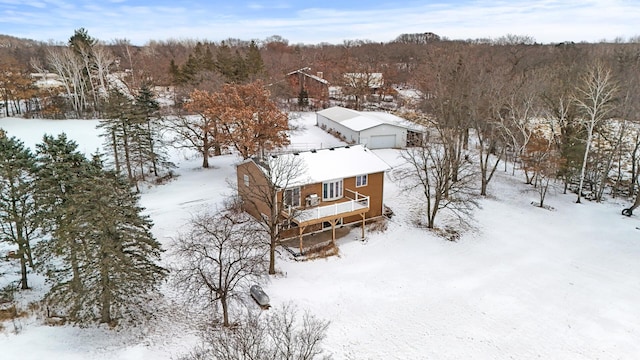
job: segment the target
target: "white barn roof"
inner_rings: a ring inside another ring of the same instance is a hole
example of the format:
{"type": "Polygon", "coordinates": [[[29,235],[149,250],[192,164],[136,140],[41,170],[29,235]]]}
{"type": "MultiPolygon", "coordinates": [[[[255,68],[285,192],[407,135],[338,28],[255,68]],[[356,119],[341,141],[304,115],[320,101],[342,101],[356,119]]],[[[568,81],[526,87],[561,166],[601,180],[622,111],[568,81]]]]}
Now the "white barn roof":
{"type": "Polygon", "coordinates": [[[419,132],[423,132],[425,131],[424,127],[392,114],[383,112],[360,112],[353,110],[337,106],[318,111],[319,114],[326,118],[336,122],[354,131],[361,131],[385,124],[396,126],[419,132]]]}
{"type": "Polygon", "coordinates": [[[317,183],[337,179],[352,177],[359,175],[383,172],[390,169],[389,165],[368,149],[362,145],[354,145],[327,149],[323,149],[279,155],[268,159],[269,164],[273,168],[277,168],[280,163],[290,164],[298,161],[302,172],[294,179],[289,179],[289,186],[296,186],[317,183]]]}

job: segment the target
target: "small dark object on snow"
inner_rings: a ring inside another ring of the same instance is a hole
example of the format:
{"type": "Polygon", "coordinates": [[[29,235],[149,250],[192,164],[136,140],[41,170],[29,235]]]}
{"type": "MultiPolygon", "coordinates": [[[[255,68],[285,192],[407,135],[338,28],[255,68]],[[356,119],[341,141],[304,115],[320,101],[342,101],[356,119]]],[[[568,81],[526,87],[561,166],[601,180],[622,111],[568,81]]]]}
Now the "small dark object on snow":
{"type": "Polygon", "coordinates": [[[250,293],[252,297],[263,309],[267,309],[270,307],[268,295],[263,291],[261,287],[257,285],[254,285],[250,287],[250,293]]]}
{"type": "Polygon", "coordinates": [[[634,210],[639,207],[640,207],[640,194],[639,192],[636,196],[636,198],[633,205],[629,208],[623,209],[622,211],[622,215],[631,217],[633,210],[634,210]]]}

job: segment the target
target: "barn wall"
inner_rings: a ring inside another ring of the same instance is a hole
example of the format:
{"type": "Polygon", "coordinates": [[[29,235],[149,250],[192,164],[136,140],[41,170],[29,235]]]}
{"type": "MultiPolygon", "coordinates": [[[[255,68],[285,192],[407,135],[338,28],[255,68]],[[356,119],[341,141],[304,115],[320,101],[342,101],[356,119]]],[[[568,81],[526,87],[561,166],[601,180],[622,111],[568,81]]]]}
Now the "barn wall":
{"type": "Polygon", "coordinates": [[[317,125],[326,131],[332,130],[337,132],[343,136],[348,143],[356,144],[360,143],[360,136],[359,132],[354,131],[344,126],[339,123],[334,121],[319,114],[317,114],[317,125]]]}
{"type": "Polygon", "coordinates": [[[362,144],[366,143],[369,148],[371,136],[376,136],[396,134],[396,139],[395,145],[394,147],[398,148],[402,148],[406,147],[407,135],[407,129],[387,124],[381,124],[383,125],[376,126],[372,128],[361,131],[360,139],[362,144]]]}

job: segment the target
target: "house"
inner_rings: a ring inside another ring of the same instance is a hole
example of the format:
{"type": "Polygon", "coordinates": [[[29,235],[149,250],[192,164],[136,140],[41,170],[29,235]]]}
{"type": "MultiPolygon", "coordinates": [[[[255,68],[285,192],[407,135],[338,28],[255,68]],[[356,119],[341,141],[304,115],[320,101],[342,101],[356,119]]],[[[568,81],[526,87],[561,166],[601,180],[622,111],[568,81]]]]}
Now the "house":
{"type": "Polygon", "coordinates": [[[336,106],[316,112],[317,125],[326,131],[336,133],[347,142],[357,144],[362,144],[371,149],[386,148],[400,148],[419,145],[423,140],[426,133],[424,127],[392,114],[383,112],[365,111],[358,111],[336,106]]]}
{"type": "Polygon", "coordinates": [[[323,78],[323,72],[318,72],[312,75],[309,71],[311,70],[308,66],[285,74],[290,86],[294,89],[297,96],[300,96],[305,90],[307,98],[323,102],[327,101],[329,97],[329,81],[323,78]]]}
{"type": "Polygon", "coordinates": [[[237,166],[238,193],[242,201],[243,209],[258,219],[270,219],[274,215],[280,218],[282,226],[281,239],[298,237],[300,242],[300,251],[303,252],[303,239],[306,234],[331,230],[334,242],[336,227],[356,223],[362,226],[362,237],[364,237],[365,225],[366,220],[380,218],[383,214],[384,173],[389,169],[388,165],[370,150],[360,145],[315,150],[271,156],[266,159],[248,159],[237,166]],[[266,191],[270,186],[274,191],[266,191]],[[272,196],[277,201],[269,201],[272,196]]]}
{"type": "Polygon", "coordinates": [[[382,73],[345,73],[343,75],[346,86],[353,88],[364,88],[369,90],[371,94],[376,94],[383,88],[384,84],[384,79],[382,73]]]}
{"type": "Polygon", "coordinates": [[[383,73],[344,73],[342,77],[342,84],[340,85],[328,86],[328,92],[329,98],[336,100],[349,100],[351,101],[360,99],[361,101],[367,99],[369,95],[381,95],[384,85],[383,73]]]}

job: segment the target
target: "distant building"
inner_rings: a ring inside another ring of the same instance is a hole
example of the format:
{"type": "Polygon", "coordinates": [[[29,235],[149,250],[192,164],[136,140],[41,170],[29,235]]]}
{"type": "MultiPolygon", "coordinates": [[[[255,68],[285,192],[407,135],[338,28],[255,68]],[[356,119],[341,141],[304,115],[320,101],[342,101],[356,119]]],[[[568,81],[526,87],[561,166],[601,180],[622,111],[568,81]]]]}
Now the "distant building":
{"type": "Polygon", "coordinates": [[[326,131],[336,133],[348,143],[361,144],[371,149],[386,148],[401,148],[420,145],[427,131],[421,126],[392,114],[383,112],[363,111],[357,111],[341,107],[332,107],[317,112],[317,125],[326,131]]]}
{"type": "Polygon", "coordinates": [[[345,73],[343,75],[345,82],[345,86],[358,89],[365,88],[369,89],[371,94],[376,94],[380,92],[384,85],[384,79],[382,73],[345,73]]]}
{"type": "Polygon", "coordinates": [[[295,92],[296,96],[300,96],[303,91],[306,91],[306,96],[313,101],[316,101],[322,103],[328,101],[329,95],[329,88],[330,84],[328,80],[324,79],[322,71],[315,74],[310,73],[310,68],[306,67],[301,69],[295,70],[286,74],[287,81],[295,92]]]}

